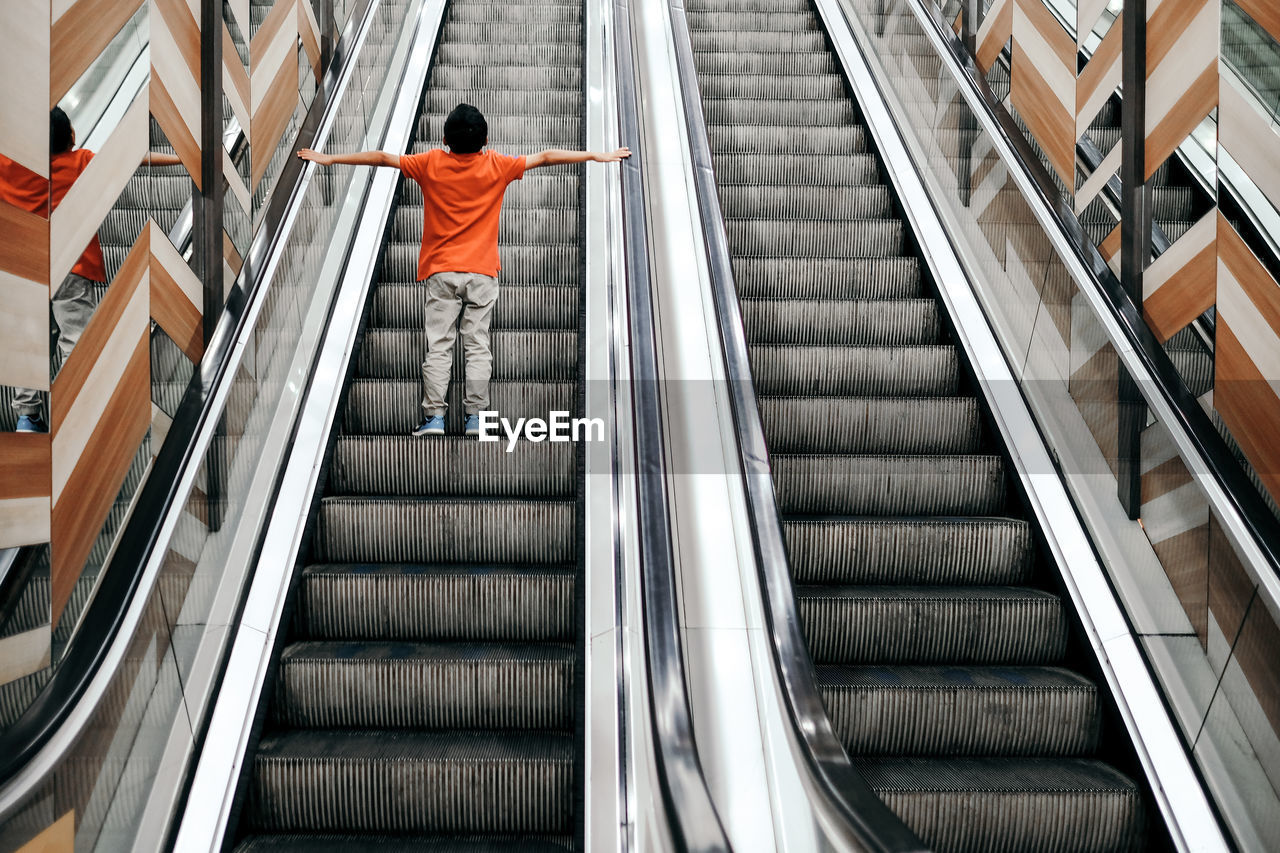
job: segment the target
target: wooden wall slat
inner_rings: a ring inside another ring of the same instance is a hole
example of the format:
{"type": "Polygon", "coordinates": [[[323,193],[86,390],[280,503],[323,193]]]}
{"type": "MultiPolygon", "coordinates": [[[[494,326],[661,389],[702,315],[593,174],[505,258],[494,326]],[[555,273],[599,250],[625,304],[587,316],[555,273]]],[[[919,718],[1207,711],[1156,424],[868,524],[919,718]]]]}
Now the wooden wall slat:
{"type": "Polygon", "coordinates": [[[1280,147],[1280,137],[1269,117],[1262,115],[1239,90],[1229,74],[1222,78],[1220,89],[1219,120],[1218,138],[1220,146],[1226,150],[1275,207],[1280,208],[1280,158],[1276,155],[1280,147]]]}
{"type": "Polygon", "coordinates": [[[0,80],[6,81],[0,92],[0,152],[43,177],[49,177],[49,133],[47,117],[49,108],[50,75],[49,71],[50,27],[50,8],[48,0],[23,0],[4,4],[4,26],[0,27],[0,80]]]}
{"type": "Polygon", "coordinates": [[[255,190],[265,174],[282,136],[298,104],[299,98],[296,83],[296,63],[292,60],[280,66],[266,98],[253,115],[255,143],[251,146],[251,162],[252,184],[255,190]]]}
{"type": "Polygon", "coordinates": [[[49,280],[49,243],[50,223],[47,218],[0,201],[0,234],[4,235],[0,242],[0,270],[23,279],[47,285],[49,280]]]}
{"type": "Polygon", "coordinates": [[[1275,39],[1280,41],[1280,4],[1273,0],[1235,0],[1236,4],[1275,39]]]}
{"type": "Polygon", "coordinates": [[[50,537],[51,481],[51,438],[50,434],[0,432],[0,549],[48,542],[50,537]]]}
{"type": "Polygon", "coordinates": [[[202,284],[153,220],[151,224],[150,314],[193,362],[198,362],[203,354],[202,284]]]}
{"type": "Polygon", "coordinates": [[[1146,177],[1147,181],[1218,103],[1219,74],[1216,59],[1196,77],[1176,104],[1156,126],[1149,128],[1145,143],[1146,177]]]}
{"type": "Polygon", "coordinates": [[[150,107],[152,115],[160,125],[168,140],[196,185],[197,189],[201,189],[200,148],[196,137],[189,127],[159,76],[153,71],[150,84],[150,107]]]}
{"type": "Polygon", "coordinates": [[[146,0],[78,0],[72,8],[54,22],[50,35],[50,89],[46,110],[55,106],[97,58],[146,0]]]}
{"type": "MultiPolygon", "coordinates": [[[[186,65],[192,79],[198,87],[201,75],[200,66],[200,43],[201,35],[198,22],[184,0],[151,0],[154,9],[163,23],[165,34],[171,45],[175,47],[182,60],[186,65]]],[[[156,33],[156,23],[153,23],[152,32],[156,33]]]]}
{"type": "Polygon", "coordinates": [[[1170,338],[1215,304],[1217,297],[1217,236],[1219,213],[1212,211],[1198,222],[1151,265],[1145,273],[1143,309],[1148,324],[1161,342],[1170,338]]]}
{"type": "Polygon", "coordinates": [[[988,72],[995,63],[1012,34],[1014,0],[994,0],[979,29],[977,40],[978,44],[977,61],[978,65],[984,73],[988,72]]]}

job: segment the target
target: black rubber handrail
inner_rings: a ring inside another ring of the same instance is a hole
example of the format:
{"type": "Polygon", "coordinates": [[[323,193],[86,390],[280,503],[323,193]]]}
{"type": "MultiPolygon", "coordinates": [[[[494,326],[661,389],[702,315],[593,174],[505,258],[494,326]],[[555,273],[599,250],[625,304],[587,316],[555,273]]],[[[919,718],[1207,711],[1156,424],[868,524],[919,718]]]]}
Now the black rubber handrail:
{"type": "Polygon", "coordinates": [[[620,140],[634,155],[621,162],[622,208],[627,290],[632,409],[639,522],[638,526],[642,587],[642,601],[651,727],[658,782],[675,850],[702,853],[732,850],[710,794],[695,743],[680,632],[670,513],[668,502],[655,317],[647,235],[643,181],[640,169],[641,140],[628,0],[613,0],[620,140]]]}
{"type": "MultiPolygon", "coordinates": [[[[15,723],[0,733],[0,783],[8,782],[39,753],[68,719],[103,664],[122,627],[159,540],[166,518],[175,510],[182,473],[203,460],[194,457],[194,439],[208,422],[222,415],[211,404],[216,389],[231,378],[226,375],[235,344],[248,320],[249,308],[263,297],[265,262],[282,236],[281,226],[300,189],[304,163],[292,157],[286,162],[237,280],[230,289],[215,330],[179,404],[167,434],[125,522],[110,562],[103,567],[99,586],[86,607],[80,623],[48,683],[15,723]]],[[[349,51],[375,4],[374,0],[363,0],[353,11],[297,136],[298,147],[311,146],[345,72],[354,58],[349,51]]]]}
{"type": "Polygon", "coordinates": [[[902,853],[927,849],[871,789],[854,766],[834,732],[824,706],[798,614],[783,531],[771,473],[768,451],[759,411],[715,175],[683,0],[668,1],[702,227],[727,374],[742,473],[744,478],[756,563],[763,595],[772,658],[782,689],[788,719],[809,778],[806,787],[818,795],[847,840],[864,850],[880,853],[902,853]]]}
{"type": "MultiPolygon", "coordinates": [[[[1174,423],[1166,425],[1185,434],[1225,495],[1231,512],[1238,517],[1267,564],[1263,569],[1280,576],[1280,523],[1199,402],[1188,387],[1144,319],[1142,311],[1087,236],[1073,210],[1060,197],[1045,168],[1007,110],[999,102],[960,40],[929,4],[912,4],[923,16],[922,25],[932,27],[952,55],[941,57],[952,64],[961,84],[968,86],[1011,150],[1016,161],[1008,166],[1022,171],[1032,179],[1039,201],[1070,246],[1089,279],[1081,285],[1091,287],[1101,296],[1120,327],[1125,341],[1151,376],[1151,386],[1143,385],[1144,393],[1159,395],[1173,413],[1174,423]]],[[[847,20],[848,10],[840,3],[847,20]]]]}

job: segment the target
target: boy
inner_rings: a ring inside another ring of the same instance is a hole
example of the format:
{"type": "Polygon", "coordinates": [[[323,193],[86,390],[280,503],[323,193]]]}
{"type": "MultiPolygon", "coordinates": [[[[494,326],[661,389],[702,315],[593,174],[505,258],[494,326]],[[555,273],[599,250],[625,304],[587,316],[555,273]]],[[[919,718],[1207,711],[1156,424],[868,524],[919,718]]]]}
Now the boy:
{"type": "Polygon", "coordinates": [[[527,169],[560,164],[588,162],[615,162],[631,155],[626,147],[607,153],[551,149],[532,155],[515,157],[482,150],[487,142],[487,122],[478,108],[460,103],[446,118],[443,140],[450,150],[434,149],[420,154],[399,156],[377,150],[344,155],[323,154],[304,148],[297,156],[324,166],[338,164],[397,167],[422,187],[425,221],[416,279],[427,282],[426,320],[427,353],[422,366],[424,419],[412,435],[443,435],[447,392],[459,312],[465,361],[464,400],[467,436],[479,434],[478,412],[489,409],[488,389],[491,370],[489,328],[498,291],[498,226],[502,199],[507,184],[522,177],[527,169]]]}
{"type": "MultiPolygon", "coordinates": [[[[46,179],[0,155],[0,201],[47,218],[58,206],[74,182],[87,167],[95,154],[87,149],[75,149],[75,132],[67,115],[60,107],[54,107],[50,114],[50,177],[46,179]]],[[[105,261],[96,232],[70,272],[52,295],[51,312],[58,329],[57,346],[64,362],[71,352],[94,312],[93,287],[106,281],[105,261]]],[[[11,403],[17,417],[16,432],[48,432],[48,427],[42,416],[41,395],[36,389],[17,388],[11,403]]],[[[150,154],[141,165],[165,166],[182,165],[174,154],[150,154]]]]}

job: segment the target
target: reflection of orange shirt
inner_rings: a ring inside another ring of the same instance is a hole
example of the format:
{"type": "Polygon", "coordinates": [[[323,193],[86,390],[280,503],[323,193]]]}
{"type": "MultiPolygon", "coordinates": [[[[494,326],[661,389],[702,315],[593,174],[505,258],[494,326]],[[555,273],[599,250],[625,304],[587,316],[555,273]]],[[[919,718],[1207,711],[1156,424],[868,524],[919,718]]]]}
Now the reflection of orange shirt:
{"type": "MultiPolygon", "coordinates": [[[[94,154],[85,148],[52,155],[50,161],[50,181],[0,154],[0,200],[48,219],[51,210],[57,207],[75,181],[88,165],[94,154]]],[[[105,282],[106,278],[104,258],[96,232],[71,272],[96,282],[105,282]]]]}
{"type": "Polygon", "coordinates": [[[496,276],[499,270],[498,235],[501,204],[505,188],[511,181],[522,179],[525,169],[525,156],[514,157],[491,151],[455,155],[440,148],[422,153],[400,157],[400,167],[405,175],[421,185],[424,198],[423,234],[418,269],[418,281],[440,272],[469,272],[496,276]]]}

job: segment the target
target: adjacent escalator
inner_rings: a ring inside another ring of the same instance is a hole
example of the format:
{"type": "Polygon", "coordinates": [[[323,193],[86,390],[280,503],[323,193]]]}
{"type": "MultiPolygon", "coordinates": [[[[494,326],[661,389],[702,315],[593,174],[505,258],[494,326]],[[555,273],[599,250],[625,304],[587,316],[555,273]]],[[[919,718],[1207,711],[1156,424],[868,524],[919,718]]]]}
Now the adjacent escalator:
{"type": "MultiPolygon", "coordinates": [[[[324,493],[317,506],[309,564],[300,570],[288,640],[283,644],[260,740],[248,758],[239,850],[565,850],[578,845],[579,655],[579,476],[574,444],[543,442],[482,442],[462,436],[461,353],[456,354],[445,437],[411,437],[420,409],[425,287],[415,280],[423,203],[417,184],[403,182],[332,454],[324,493]]],[[[489,120],[489,146],[514,154],[583,145],[581,11],[579,5],[454,0],[449,6],[424,97],[415,150],[440,145],[444,116],[460,101],[479,106],[489,120]]],[[[510,419],[576,410],[579,398],[580,198],[581,167],[554,167],[529,174],[508,189],[500,233],[501,285],[493,326],[493,407],[510,419]]]]}
{"type": "Polygon", "coordinates": [[[1144,788],[1129,775],[1133,766],[1123,732],[1105,724],[1108,702],[1072,634],[1072,618],[1053,569],[1038,558],[1037,533],[1013,487],[996,436],[984,428],[983,405],[965,379],[964,360],[918,261],[909,232],[809,0],[687,0],[687,17],[748,351],[787,546],[798,612],[831,725],[866,782],[928,846],[941,850],[1127,850],[1151,844],[1144,788]]]}

